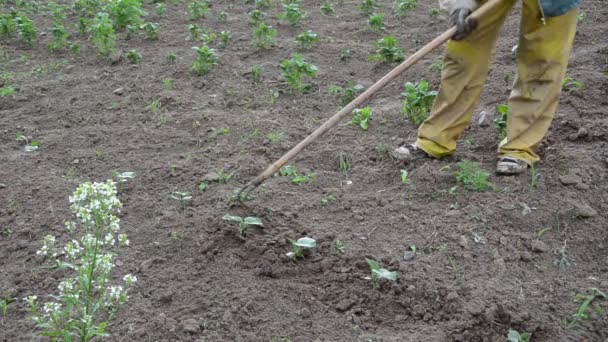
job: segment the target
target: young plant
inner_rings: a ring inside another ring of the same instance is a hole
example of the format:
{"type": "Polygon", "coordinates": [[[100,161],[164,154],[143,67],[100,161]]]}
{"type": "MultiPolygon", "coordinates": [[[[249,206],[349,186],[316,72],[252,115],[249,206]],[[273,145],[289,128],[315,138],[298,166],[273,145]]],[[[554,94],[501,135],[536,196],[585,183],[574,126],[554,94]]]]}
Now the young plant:
{"type": "Polygon", "coordinates": [[[120,233],[118,213],[122,205],[118,198],[114,182],[110,180],[104,183],[93,183],[87,182],[80,185],[69,199],[71,204],[70,208],[77,220],[65,223],[70,238],[63,249],[55,248],[55,239],[51,234],[45,237],[42,248],[36,253],[39,257],[55,259],[55,267],[70,274],[58,285],[59,293],[49,296],[52,300],[41,305],[37,302],[37,296],[33,295],[24,298],[38,327],[42,330],[41,335],[46,336],[58,341],[95,341],[109,335],[106,330],[110,324],[119,306],[125,304],[129,297],[129,289],[137,280],[135,276],[128,274],[124,276],[122,285],[113,285],[110,281],[115,259],[121,247],[129,245],[128,235],[120,233]]]}
{"type": "Polygon", "coordinates": [[[375,12],[375,11],[379,6],[377,0],[362,0],[358,8],[363,14],[368,16],[375,12]]]}
{"type": "Polygon", "coordinates": [[[596,299],[601,299],[608,300],[608,296],[598,289],[596,288],[591,288],[592,294],[586,296],[582,295],[579,295],[579,298],[584,300],[578,309],[577,313],[573,315],[572,319],[567,323],[567,328],[572,328],[578,325],[582,321],[586,320],[589,318],[586,312],[590,304],[596,299]]]}
{"type": "Polygon", "coordinates": [[[295,26],[295,25],[299,24],[301,20],[307,16],[307,12],[300,9],[299,4],[294,2],[292,3],[283,4],[283,12],[278,14],[278,18],[282,20],[286,21],[295,26]]]}
{"type": "Polygon", "coordinates": [[[352,54],[350,49],[348,48],[343,48],[341,51],[340,58],[342,61],[346,61],[350,59],[352,54]]]}
{"type": "Polygon", "coordinates": [[[239,216],[235,216],[227,214],[223,216],[223,220],[238,222],[239,224],[239,234],[244,237],[247,235],[247,231],[250,226],[256,226],[263,227],[262,219],[255,217],[247,217],[243,218],[239,216]]]}
{"type": "Polygon", "coordinates": [[[392,272],[382,268],[378,262],[374,260],[366,258],[366,260],[371,270],[371,277],[366,278],[372,280],[373,288],[378,289],[378,279],[381,278],[387,279],[391,281],[396,281],[397,277],[397,272],[392,272]]]}
{"type": "Polygon", "coordinates": [[[89,27],[89,39],[97,49],[99,54],[104,57],[107,57],[115,50],[116,38],[112,21],[107,13],[101,12],[96,15],[89,27]]]}
{"type": "Polygon", "coordinates": [[[36,45],[37,37],[38,32],[32,20],[24,15],[17,15],[15,18],[15,22],[17,31],[19,38],[29,46],[32,47],[36,45]]]}
{"type": "Polygon", "coordinates": [[[439,73],[442,71],[443,67],[443,57],[434,58],[429,68],[432,72],[439,73]]]}
{"type": "Polygon", "coordinates": [[[190,16],[190,18],[194,20],[202,18],[205,18],[209,11],[209,4],[207,0],[195,0],[190,3],[187,8],[187,11],[190,16]]]}
{"type": "Polygon", "coordinates": [[[262,23],[265,17],[265,13],[260,10],[258,10],[256,9],[249,13],[249,23],[257,26],[262,23]]]}
{"type": "Polygon", "coordinates": [[[482,169],[480,167],[477,163],[472,162],[469,160],[465,160],[456,164],[458,170],[454,174],[456,181],[461,184],[467,189],[478,192],[487,190],[491,188],[492,184],[488,181],[490,174],[482,169]]]}
{"type": "Polygon", "coordinates": [[[321,12],[322,14],[327,16],[331,16],[335,15],[335,10],[333,6],[330,2],[326,2],[322,5],[321,9],[321,12]]]}
{"type": "Polygon", "coordinates": [[[508,341],[509,342],[530,342],[532,334],[527,332],[521,333],[521,334],[517,331],[513,329],[509,329],[507,337],[508,341]]]}
{"type": "Polygon", "coordinates": [[[349,158],[345,153],[341,152],[339,154],[339,162],[338,164],[339,170],[342,174],[347,175],[348,171],[352,168],[350,163],[349,158]]]}
{"type": "Polygon", "coordinates": [[[173,51],[169,51],[166,56],[166,60],[168,64],[175,64],[176,60],[176,55],[173,51]]]}
{"type": "Polygon", "coordinates": [[[14,302],[14,299],[5,297],[5,298],[0,299],[0,311],[2,314],[2,324],[4,324],[4,321],[8,312],[8,307],[10,303],[14,302]]]}
{"type": "Polygon", "coordinates": [[[402,108],[402,111],[409,121],[416,126],[419,126],[422,122],[428,118],[430,112],[437,93],[436,91],[430,91],[428,82],[426,80],[422,80],[415,84],[408,82],[405,85],[405,90],[402,94],[405,98],[402,108]]]}
{"type": "Polygon", "coordinates": [[[439,8],[434,7],[429,10],[429,16],[432,18],[436,18],[440,15],[440,11],[439,8]]]}
{"type": "Polygon", "coordinates": [[[372,119],[373,112],[371,107],[366,107],[359,109],[355,109],[353,112],[353,117],[351,121],[350,120],[349,125],[356,125],[360,127],[363,131],[367,131],[369,127],[369,124],[372,119]]]}
{"type": "Polygon", "coordinates": [[[141,54],[136,50],[132,49],[133,50],[128,51],[127,56],[128,61],[133,65],[135,65],[139,64],[142,60],[143,59],[141,54]]]}
{"type": "Polygon", "coordinates": [[[143,0],[114,0],[112,1],[108,1],[108,7],[109,13],[114,23],[114,27],[118,30],[128,28],[130,31],[136,28],[139,28],[143,21],[142,17],[147,16],[143,9],[143,0]]]}
{"type": "Polygon", "coordinates": [[[0,36],[7,37],[12,37],[15,33],[17,29],[16,27],[16,23],[15,19],[16,13],[4,13],[6,14],[0,13],[0,36]]]}
{"type": "Polygon", "coordinates": [[[289,84],[291,88],[297,92],[302,92],[308,87],[303,83],[302,79],[305,75],[312,78],[316,77],[317,69],[315,65],[305,62],[303,56],[299,54],[293,54],[291,59],[282,61],[280,64],[281,74],[284,80],[289,84]]]}
{"type": "Polygon", "coordinates": [[[417,4],[417,0],[395,0],[394,5],[394,10],[396,15],[399,16],[405,16],[407,13],[416,8],[417,4]]]}
{"type": "Polygon", "coordinates": [[[368,24],[372,32],[383,32],[386,28],[385,29],[384,19],[385,15],[382,13],[374,13],[369,16],[368,20],[368,24]]]}
{"type": "Polygon", "coordinates": [[[67,44],[67,39],[69,36],[63,24],[57,23],[53,23],[50,29],[52,37],[53,37],[52,41],[48,45],[48,49],[51,51],[57,51],[64,48],[67,44]]]}
{"type": "Polygon", "coordinates": [[[340,252],[341,253],[345,253],[345,245],[343,241],[339,239],[338,238],[335,242],[335,246],[336,250],[340,252]]]}
{"type": "Polygon", "coordinates": [[[507,134],[507,124],[509,112],[509,106],[501,103],[497,108],[498,115],[494,122],[495,127],[500,140],[505,139],[507,134]]]}
{"type": "Polygon", "coordinates": [[[275,37],[277,36],[277,30],[269,26],[262,22],[254,29],[252,43],[255,47],[263,49],[267,49],[271,47],[276,45],[277,42],[275,37]]]}
{"type": "Polygon", "coordinates": [[[163,83],[166,90],[170,91],[173,90],[173,81],[170,79],[163,79],[163,83]]]}
{"type": "Polygon", "coordinates": [[[193,50],[197,52],[197,58],[193,61],[191,70],[195,73],[200,76],[206,75],[216,64],[217,66],[218,59],[214,49],[210,48],[206,45],[201,46],[203,47],[193,47],[193,50]]]}
{"type": "Polygon", "coordinates": [[[169,197],[172,199],[179,201],[182,209],[182,213],[185,212],[186,207],[187,203],[191,201],[192,199],[192,194],[189,192],[176,192],[169,193],[169,197]]]}
{"type": "Polygon", "coordinates": [[[285,254],[290,258],[295,259],[304,258],[304,249],[311,249],[316,247],[316,240],[308,237],[304,237],[297,240],[293,240],[289,239],[292,246],[292,251],[285,254]]]}
{"type": "Polygon", "coordinates": [[[408,180],[408,171],[405,169],[401,169],[400,172],[401,180],[403,184],[406,184],[408,180]]]}
{"type": "Polygon", "coordinates": [[[329,93],[339,98],[341,106],[345,106],[353,100],[361,93],[365,90],[365,86],[360,84],[356,84],[358,85],[344,87],[338,86],[332,86],[328,89],[329,93]]]}
{"type": "Polygon", "coordinates": [[[261,66],[259,65],[253,65],[249,73],[253,82],[256,83],[257,83],[261,82],[262,76],[263,71],[261,66]]]}
{"type": "Polygon", "coordinates": [[[403,49],[399,47],[399,40],[389,35],[377,41],[376,46],[375,54],[372,54],[369,58],[370,61],[375,61],[389,63],[394,63],[401,62],[405,57],[403,49]]]}
{"type": "Polygon", "coordinates": [[[156,16],[160,17],[164,17],[166,13],[167,9],[166,4],[162,3],[157,3],[155,6],[155,12],[156,16]]]}
{"type": "Polygon", "coordinates": [[[228,13],[224,11],[223,11],[219,13],[218,13],[217,17],[218,21],[222,22],[226,22],[228,19],[228,13]]]}
{"type": "Polygon", "coordinates": [[[255,0],[255,5],[256,9],[264,10],[265,9],[269,9],[271,6],[271,0],[255,0]]]}
{"type": "Polygon", "coordinates": [[[317,34],[310,30],[307,31],[302,33],[301,33],[296,36],[296,41],[301,47],[305,49],[309,49],[315,44],[318,42],[317,34]]]}
{"type": "Polygon", "coordinates": [[[230,31],[221,31],[219,34],[220,41],[221,41],[223,46],[226,47],[232,38],[232,35],[230,31]]]}
{"type": "Polygon", "coordinates": [[[123,184],[127,183],[128,181],[133,179],[137,176],[135,172],[123,172],[121,173],[115,172],[111,175],[117,185],[117,191],[120,192],[122,191],[123,184]]]}
{"type": "Polygon", "coordinates": [[[572,91],[580,89],[583,87],[583,83],[580,82],[576,80],[569,76],[565,77],[562,83],[562,89],[565,91],[572,91]]]}
{"type": "Polygon", "coordinates": [[[295,165],[288,165],[281,168],[280,167],[279,174],[281,176],[291,176],[292,178],[292,182],[296,184],[300,184],[309,182],[317,178],[315,173],[311,173],[303,175],[299,174],[295,165]]]}
{"type": "Polygon", "coordinates": [[[315,180],[317,177],[316,173],[308,173],[310,174],[301,175],[297,175],[291,179],[292,183],[300,185],[301,184],[308,183],[315,180]]]}
{"type": "Polygon", "coordinates": [[[148,40],[158,40],[159,35],[158,32],[158,28],[160,26],[156,23],[146,22],[140,26],[140,29],[144,31],[148,40]]]}
{"type": "Polygon", "coordinates": [[[32,140],[29,144],[24,147],[24,150],[27,152],[33,152],[39,150],[42,144],[39,140],[32,140]]]}

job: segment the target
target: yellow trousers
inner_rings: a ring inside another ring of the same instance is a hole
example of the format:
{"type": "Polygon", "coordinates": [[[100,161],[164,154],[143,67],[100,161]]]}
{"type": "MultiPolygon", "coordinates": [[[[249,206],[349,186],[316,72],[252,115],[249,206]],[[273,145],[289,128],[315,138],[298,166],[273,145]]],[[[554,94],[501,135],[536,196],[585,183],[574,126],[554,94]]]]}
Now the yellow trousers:
{"type": "MultiPolygon", "coordinates": [[[[517,57],[518,71],[508,103],[510,110],[507,122],[507,137],[499,144],[498,155],[511,157],[523,160],[532,165],[540,159],[535,151],[548,130],[558,105],[562,85],[576,29],[576,8],[558,17],[547,18],[545,25],[541,20],[542,16],[538,0],[523,0],[523,5],[517,57]]],[[[420,126],[416,144],[429,155],[439,157],[450,155],[456,150],[456,142],[470,120],[474,109],[478,103],[482,87],[486,79],[490,59],[496,44],[501,27],[517,0],[503,0],[495,11],[480,19],[478,28],[462,41],[448,41],[441,78],[441,86],[429,118],[420,126]]]]}

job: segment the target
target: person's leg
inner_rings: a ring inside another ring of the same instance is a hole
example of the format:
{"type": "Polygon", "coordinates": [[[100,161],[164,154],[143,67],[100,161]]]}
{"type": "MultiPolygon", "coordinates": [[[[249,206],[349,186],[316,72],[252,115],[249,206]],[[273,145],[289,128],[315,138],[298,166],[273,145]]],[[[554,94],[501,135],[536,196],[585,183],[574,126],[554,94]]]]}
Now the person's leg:
{"type": "MultiPolygon", "coordinates": [[[[540,160],[535,150],[548,130],[559,102],[559,97],[576,29],[576,8],[563,15],[547,19],[544,25],[540,19],[541,14],[537,0],[524,0],[518,52],[518,73],[509,101],[510,112],[507,121],[507,137],[500,143],[498,151],[499,157],[505,157],[525,161],[529,166],[540,160]]],[[[501,172],[500,163],[497,171],[501,172]]]]}
{"type": "Polygon", "coordinates": [[[472,33],[463,40],[459,41],[450,40],[447,46],[442,73],[440,89],[432,109],[430,117],[419,127],[416,145],[429,155],[433,157],[442,157],[452,154],[456,148],[456,141],[471,118],[473,109],[477,105],[483,85],[486,79],[489,64],[501,27],[514,4],[516,0],[505,0],[493,11],[486,16],[479,19],[479,25],[472,33]]]}

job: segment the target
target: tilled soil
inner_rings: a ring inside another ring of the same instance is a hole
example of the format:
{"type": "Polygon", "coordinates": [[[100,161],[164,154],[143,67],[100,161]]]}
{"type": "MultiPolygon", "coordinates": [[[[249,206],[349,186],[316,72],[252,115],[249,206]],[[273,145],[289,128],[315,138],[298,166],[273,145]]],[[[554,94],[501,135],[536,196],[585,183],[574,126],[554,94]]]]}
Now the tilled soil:
{"type": "MultiPolygon", "coordinates": [[[[228,205],[233,190],[245,184],[339,109],[339,101],[326,90],[333,85],[370,85],[394,66],[367,61],[380,34],[370,32],[355,0],[336,3],[336,17],[321,16],[319,0],[302,2],[309,16],[296,28],[278,21],[279,3],[274,3],[265,21],[279,30],[279,46],[264,51],[252,47],[247,15],[254,5],[217,0],[207,19],[189,20],[184,4],[168,4],[167,17],[157,18],[150,3],[148,20],[160,23],[160,40],[151,42],[140,36],[119,39],[121,57],[109,62],[99,58],[84,36],[73,33],[83,46],[80,57],[46,51],[47,34],[33,50],[14,40],[2,40],[1,70],[15,74],[16,95],[0,98],[0,293],[14,299],[0,325],[0,341],[30,341],[37,332],[20,298],[36,293],[40,299],[54,292],[63,273],[42,268],[35,252],[46,234],[68,239],[62,225],[70,216],[67,198],[83,180],[106,180],[116,171],[134,171],[138,175],[121,190],[123,230],[130,235],[131,246],[120,253],[116,279],[133,272],[139,280],[110,328],[112,341],[505,341],[509,329],[533,333],[532,341],[608,341],[607,301],[595,300],[587,311],[589,317],[574,328],[565,327],[582,302],[578,296],[596,288],[608,292],[608,200],[606,180],[608,163],[608,76],[607,8],[601,1],[587,1],[580,6],[586,16],[579,24],[568,75],[584,84],[581,89],[564,92],[551,130],[541,149],[543,160],[535,169],[538,179],[534,188],[530,172],[516,177],[490,177],[496,191],[471,192],[456,184],[453,174],[457,160],[469,159],[492,171],[498,140],[493,123],[496,105],[506,102],[510,89],[509,77],[517,68],[510,49],[516,43],[519,9],[507,20],[478,110],[487,112],[486,122],[479,124],[477,115],[463,137],[456,157],[439,161],[422,161],[408,167],[408,184],[400,182],[400,164],[389,157],[386,151],[415,137],[415,129],[400,112],[403,82],[427,79],[436,90],[440,75],[428,67],[442,52],[436,52],[373,98],[374,118],[367,132],[345,124],[321,138],[293,161],[300,173],[316,172],[315,181],[297,186],[287,177],[274,177],[253,193],[245,207],[228,205]],[[189,72],[196,42],[188,41],[187,24],[196,23],[211,31],[231,30],[234,39],[224,48],[217,46],[220,64],[203,78],[189,72]],[[297,51],[320,69],[309,93],[291,95],[280,79],[279,63],[297,51]],[[235,225],[221,219],[225,213],[261,217],[266,227],[241,238],[235,225]],[[380,261],[385,268],[399,272],[396,283],[383,282],[373,290],[365,257],[380,261]],[[288,240],[306,236],[315,238],[319,246],[296,263],[284,255],[291,249],[288,240]],[[297,33],[310,29],[318,33],[321,42],[310,50],[301,50],[293,41],[297,33]],[[18,131],[43,143],[39,151],[27,153],[15,137],[18,131]],[[168,195],[174,190],[194,193],[185,210],[168,195]],[[144,56],[140,65],[130,66],[124,55],[135,48],[144,56]],[[253,83],[248,72],[255,63],[263,67],[263,82],[253,83]],[[352,169],[342,173],[337,166],[340,154],[347,155],[352,169]],[[169,50],[175,51],[178,63],[169,66],[164,59],[169,50]],[[233,176],[224,183],[217,180],[220,169],[233,176]],[[403,259],[410,246],[417,246],[414,258],[403,259]],[[220,10],[228,13],[227,23],[216,19],[220,10]],[[351,59],[340,59],[344,48],[351,49],[351,59]],[[163,79],[172,79],[173,90],[164,89],[163,79]],[[202,193],[197,186],[207,179],[209,188],[202,193]],[[337,239],[344,244],[343,252],[336,248],[337,239]],[[155,99],[160,109],[150,108],[155,99]]],[[[397,36],[408,55],[446,29],[447,20],[428,16],[435,2],[422,2],[405,18],[394,17],[390,1],[381,1],[380,12],[386,13],[387,33],[397,36]]],[[[32,15],[43,32],[50,21],[44,14],[32,15]]]]}

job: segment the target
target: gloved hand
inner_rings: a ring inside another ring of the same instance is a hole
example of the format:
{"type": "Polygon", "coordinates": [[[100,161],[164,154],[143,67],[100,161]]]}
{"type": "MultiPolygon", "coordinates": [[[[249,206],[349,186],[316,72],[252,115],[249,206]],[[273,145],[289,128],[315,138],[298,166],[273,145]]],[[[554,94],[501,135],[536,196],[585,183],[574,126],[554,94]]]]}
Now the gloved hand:
{"type": "Polygon", "coordinates": [[[453,10],[450,14],[450,25],[455,25],[457,29],[452,39],[457,41],[465,38],[477,27],[478,23],[474,18],[467,18],[472,12],[471,8],[461,7],[453,10]]]}

